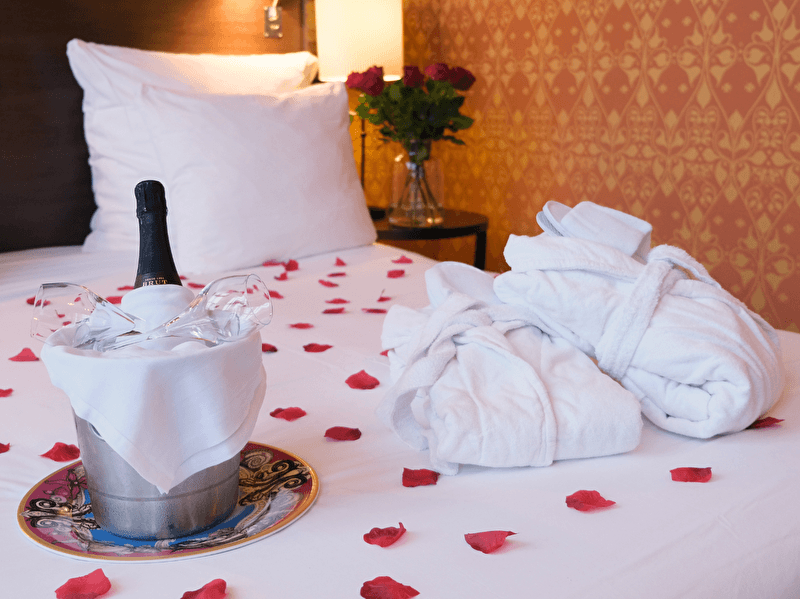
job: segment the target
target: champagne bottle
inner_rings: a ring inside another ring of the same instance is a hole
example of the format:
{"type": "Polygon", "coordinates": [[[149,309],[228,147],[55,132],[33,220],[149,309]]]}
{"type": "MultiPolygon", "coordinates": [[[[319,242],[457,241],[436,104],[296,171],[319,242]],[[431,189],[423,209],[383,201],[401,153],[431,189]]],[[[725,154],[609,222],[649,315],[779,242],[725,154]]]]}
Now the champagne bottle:
{"type": "Polygon", "coordinates": [[[135,193],[137,206],[136,213],[139,223],[139,253],[137,273],[134,284],[135,288],[156,285],[182,285],[171,253],[166,220],[167,210],[164,186],[159,181],[146,180],[136,184],[135,193]]]}

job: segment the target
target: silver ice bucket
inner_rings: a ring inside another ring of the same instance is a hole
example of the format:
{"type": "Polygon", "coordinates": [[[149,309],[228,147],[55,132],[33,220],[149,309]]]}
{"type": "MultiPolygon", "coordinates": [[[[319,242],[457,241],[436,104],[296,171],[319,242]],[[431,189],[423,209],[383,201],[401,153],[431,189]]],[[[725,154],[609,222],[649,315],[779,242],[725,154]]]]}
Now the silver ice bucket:
{"type": "Polygon", "coordinates": [[[75,416],[78,441],[95,519],[99,526],[116,535],[127,538],[146,540],[179,538],[197,533],[221,523],[233,511],[238,499],[240,458],[238,454],[224,462],[197,472],[165,494],[144,479],[117,453],[105,442],[94,427],[84,419],[75,416]]]}

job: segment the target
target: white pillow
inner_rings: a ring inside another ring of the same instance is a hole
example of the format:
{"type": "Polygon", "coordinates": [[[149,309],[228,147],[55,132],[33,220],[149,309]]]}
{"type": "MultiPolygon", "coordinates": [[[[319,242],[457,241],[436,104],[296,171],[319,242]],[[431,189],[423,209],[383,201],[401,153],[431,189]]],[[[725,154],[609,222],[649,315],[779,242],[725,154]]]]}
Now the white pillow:
{"type": "Polygon", "coordinates": [[[89,149],[94,193],[97,207],[91,223],[92,231],[84,242],[84,251],[135,250],[138,246],[138,232],[133,191],[135,184],[144,179],[161,179],[162,175],[154,158],[154,150],[144,130],[142,119],[135,106],[143,85],[151,85],[175,91],[229,94],[270,94],[286,92],[309,85],[317,73],[318,62],[315,56],[307,52],[242,56],[193,55],[156,52],[90,43],[74,39],[67,44],[67,54],[73,74],[84,92],[83,105],[85,134],[89,149]]]}
{"type": "Polygon", "coordinates": [[[343,83],[325,83],[277,96],[252,95],[242,96],[182,93],[146,86],[136,104],[157,155],[167,194],[169,234],[176,263],[182,273],[227,271],[258,265],[269,259],[284,260],[373,243],[377,237],[357,174],[350,134],[347,91],[343,83]]]}

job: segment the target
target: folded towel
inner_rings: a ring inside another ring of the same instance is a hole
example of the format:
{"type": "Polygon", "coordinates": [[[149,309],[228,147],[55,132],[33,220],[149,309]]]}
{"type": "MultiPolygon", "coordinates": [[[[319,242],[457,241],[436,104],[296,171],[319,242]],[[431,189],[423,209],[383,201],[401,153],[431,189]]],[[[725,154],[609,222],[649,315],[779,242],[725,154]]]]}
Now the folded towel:
{"type": "Polygon", "coordinates": [[[431,306],[421,311],[394,305],[384,321],[382,341],[389,354],[393,385],[378,408],[378,416],[413,448],[429,449],[432,466],[443,473],[455,474],[460,463],[495,467],[522,466],[546,466],[559,459],[600,456],[629,451],[638,445],[642,425],[639,404],[635,397],[597,369],[595,363],[563,339],[549,337],[539,329],[540,319],[526,307],[501,304],[492,291],[493,276],[463,264],[441,263],[425,273],[431,306]]]}
{"type": "MultiPolygon", "coordinates": [[[[67,337],[62,338],[63,345],[44,345],[41,356],[53,384],[66,392],[76,415],[92,424],[109,446],[131,465],[142,477],[165,493],[196,472],[220,463],[237,454],[250,438],[265,394],[266,376],[262,362],[260,333],[256,332],[246,339],[209,348],[199,342],[168,339],[105,353],[72,348],[67,337]]],[[[171,309],[169,299],[161,297],[162,305],[177,312],[188,303],[177,298],[171,309]]],[[[162,317],[151,311],[142,310],[142,314],[158,321],[162,317]]],[[[175,288],[178,295],[185,288],[175,288]]]]}
{"type": "Polygon", "coordinates": [[[541,318],[543,330],[567,340],[598,361],[598,366],[641,399],[643,413],[657,425],[670,431],[701,438],[742,430],[770,408],[779,397],[783,387],[779,342],[775,331],[765,321],[724,290],[708,274],[703,266],[677,247],[659,246],[647,252],[644,264],[613,245],[583,239],[542,235],[535,237],[511,236],[505,248],[505,258],[512,270],[495,278],[494,291],[503,302],[524,307],[541,318]]]}

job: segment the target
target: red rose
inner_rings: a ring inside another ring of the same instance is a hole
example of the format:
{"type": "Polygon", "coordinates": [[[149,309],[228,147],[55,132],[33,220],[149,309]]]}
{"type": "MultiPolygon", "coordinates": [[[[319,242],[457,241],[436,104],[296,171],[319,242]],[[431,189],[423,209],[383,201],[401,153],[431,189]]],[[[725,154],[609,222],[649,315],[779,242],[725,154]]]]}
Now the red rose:
{"type": "Polygon", "coordinates": [[[414,65],[415,66],[405,66],[404,71],[403,84],[409,87],[421,87],[424,82],[424,75],[418,67],[414,65]]]}
{"type": "Polygon", "coordinates": [[[446,63],[436,63],[426,67],[424,72],[432,79],[436,81],[447,81],[450,70],[446,63]]]}
{"type": "Polygon", "coordinates": [[[380,95],[384,88],[385,84],[383,77],[383,68],[374,66],[362,73],[358,73],[354,72],[349,75],[346,82],[346,86],[361,91],[370,96],[376,96],[380,95]]]}
{"type": "Polygon", "coordinates": [[[467,90],[475,83],[476,79],[470,71],[462,67],[453,67],[448,74],[447,79],[453,86],[456,90],[465,91],[467,90]]]}

